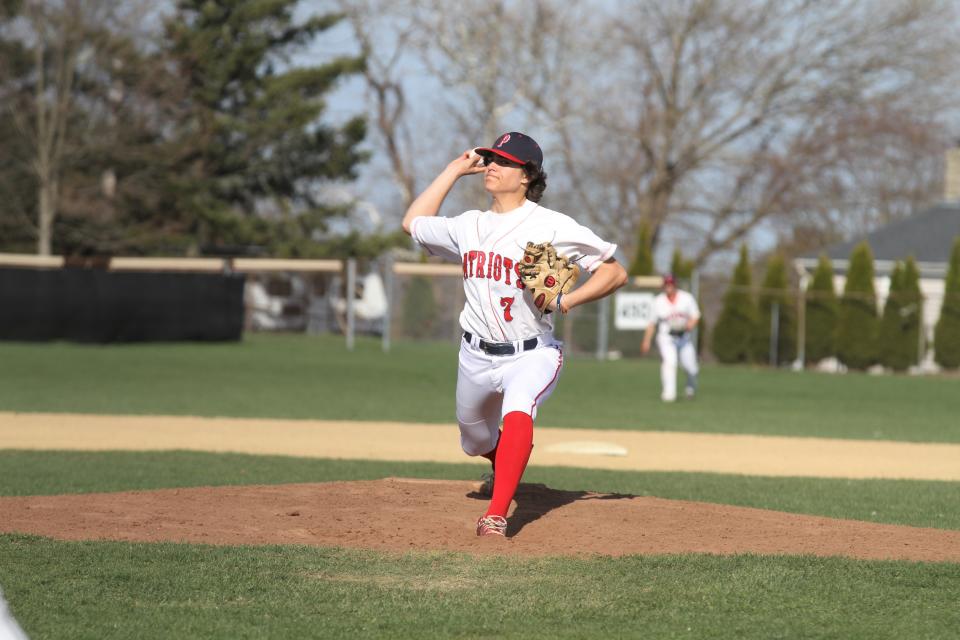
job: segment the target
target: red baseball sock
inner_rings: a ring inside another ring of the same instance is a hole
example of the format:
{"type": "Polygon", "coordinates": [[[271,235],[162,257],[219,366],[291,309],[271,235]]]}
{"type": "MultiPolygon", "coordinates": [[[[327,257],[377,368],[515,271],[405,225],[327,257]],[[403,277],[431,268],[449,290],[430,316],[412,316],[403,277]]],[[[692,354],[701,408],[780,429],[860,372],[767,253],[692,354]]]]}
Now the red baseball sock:
{"type": "Polygon", "coordinates": [[[496,452],[496,475],[491,502],[485,516],[495,515],[505,517],[528,462],[531,453],[533,440],[533,421],[531,415],[521,412],[511,412],[505,416],[503,430],[496,452]]]}

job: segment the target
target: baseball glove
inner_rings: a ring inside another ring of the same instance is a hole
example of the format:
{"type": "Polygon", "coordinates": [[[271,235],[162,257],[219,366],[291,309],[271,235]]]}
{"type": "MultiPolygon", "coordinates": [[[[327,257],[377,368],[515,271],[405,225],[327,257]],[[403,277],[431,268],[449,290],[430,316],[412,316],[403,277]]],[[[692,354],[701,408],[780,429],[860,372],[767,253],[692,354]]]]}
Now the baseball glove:
{"type": "Polygon", "coordinates": [[[580,268],[565,257],[558,255],[553,245],[549,242],[537,244],[528,241],[519,269],[524,284],[531,292],[534,304],[541,313],[549,313],[547,307],[558,295],[569,292],[575,285],[580,274],[580,268]]]}

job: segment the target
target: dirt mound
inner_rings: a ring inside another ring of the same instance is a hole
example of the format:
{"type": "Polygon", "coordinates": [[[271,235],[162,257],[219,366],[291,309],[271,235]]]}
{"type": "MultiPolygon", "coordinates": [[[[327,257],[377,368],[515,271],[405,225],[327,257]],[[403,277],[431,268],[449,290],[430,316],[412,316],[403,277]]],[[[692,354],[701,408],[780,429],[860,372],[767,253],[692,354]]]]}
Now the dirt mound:
{"type": "Polygon", "coordinates": [[[549,489],[542,485],[521,485],[511,512],[507,538],[476,538],[473,526],[488,502],[475,493],[473,483],[392,478],[376,481],[258,486],[211,487],[114,493],[0,498],[0,531],[28,533],[68,540],[95,539],[156,542],[165,541],[234,545],[299,544],[391,550],[449,550],[483,554],[539,555],[705,553],[807,554],[861,558],[960,562],[960,532],[869,523],[689,501],[549,489]]]}

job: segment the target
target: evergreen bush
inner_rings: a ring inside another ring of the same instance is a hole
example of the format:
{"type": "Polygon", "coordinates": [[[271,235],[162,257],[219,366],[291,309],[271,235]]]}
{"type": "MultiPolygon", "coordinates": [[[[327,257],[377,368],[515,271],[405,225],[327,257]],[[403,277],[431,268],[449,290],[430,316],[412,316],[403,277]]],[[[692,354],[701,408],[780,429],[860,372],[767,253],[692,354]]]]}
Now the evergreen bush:
{"type": "Polygon", "coordinates": [[[936,326],[934,339],[935,361],[946,369],[955,369],[960,367],[960,237],[956,237],[951,254],[945,286],[944,297],[939,319],[936,326]]]}
{"type": "Polygon", "coordinates": [[[909,355],[904,348],[904,335],[901,329],[903,308],[901,295],[903,291],[904,269],[898,260],[890,277],[890,285],[880,324],[878,351],[881,364],[897,371],[905,370],[910,364],[909,355]]]}
{"type": "Polygon", "coordinates": [[[838,309],[836,293],[834,288],[832,263],[825,255],[821,254],[812,282],[807,291],[805,306],[805,360],[811,364],[836,355],[836,336],[838,309]]]}
{"type": "Polygon", "coordinates": [[[695,265],[694,261],[685,259],[679,249],[675,249],[672,255],[670,272],[676,277],[679,282],[683,283],[685,289],[690,286],[695,265]]]}
{"type": "Polygon", "coordinates": [[[901,287],[901,330],[904,334],[903,346],[909,366],[919,363],[925,351],[925,341],[922,333],[924,301],[920,287],[920,275],[915,259],[911,255],[905,262],[901,287]]]}
{"type": "Polygon", "coordinates": [[[881,364],[896,371],[903,371],[918,363],[920,351],[920,325],[922,318],[923,301],[919,286],[919,273],[914,260],[911,256],[902,266],[898,261],[891,277],[890,293],[885,304],[881,323],[878,349],[881,364]]]}
{"type": "Polygon", "coordinates": [[[796,357],[796,318],[794,298],[789,289],[785,263],[783,256],[775,253],[769,260],[761,291],[758,296],[758,323],[755,356],[758,362],[765,363],[770,361],[771,340],[773,308],[777,305],[777,338],[775,364],[792,362],[796,357]]]}
{"type": "Polygon", "coordinates": [[[757,326],[757,310],[750,290],[751,284],[750,264],[746,247],[742,246],[740,253],[740,259],[734,271],[732,283],[724,296],[722,310],[712,334],[712,350],[719,361],[725,363],[751,362],[757,326]]]}
{"type": "Polygon", "coordinates": [[[844,290],[839,307],[837,338],[837,354],[840,361],[850,369],[864,370],[877,363],[878,359],[877,348],[878,324],[876,296],[874,285],[874,271],[872,250],[865,240],[856,246],[852,252],[844,290]]]}
{"type": "Polygon", "coordinates": [[[645,276],[652,275],[654,271],[652,250],[651,233],[648,222],[641,222],[638,232],[637,250],[628,272],[632,276],[645,276]]]}

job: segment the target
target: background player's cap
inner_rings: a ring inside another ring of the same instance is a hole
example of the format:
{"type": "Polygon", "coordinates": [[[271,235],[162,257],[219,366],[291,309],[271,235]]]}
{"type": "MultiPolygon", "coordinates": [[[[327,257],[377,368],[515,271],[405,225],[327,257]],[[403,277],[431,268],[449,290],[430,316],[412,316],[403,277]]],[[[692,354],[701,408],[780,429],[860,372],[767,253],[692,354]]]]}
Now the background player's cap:
{"type": "Polygon", "coordinates": [[[531,137],[519,132],[511,132],[500,135],[490,148],[475,148],[476,153],[484,157],[488,157],[492,155],[497,155],[520,164],[531,164],[538,168],[542,166],[543,155],[539,145],[531,137]]]}
{"type": "Polygon", "coordinates": [[[667,273],[663,275],[663,286],[671,285],[676,286],[676,280],[675,276],[671,273],[667,273]]]}

